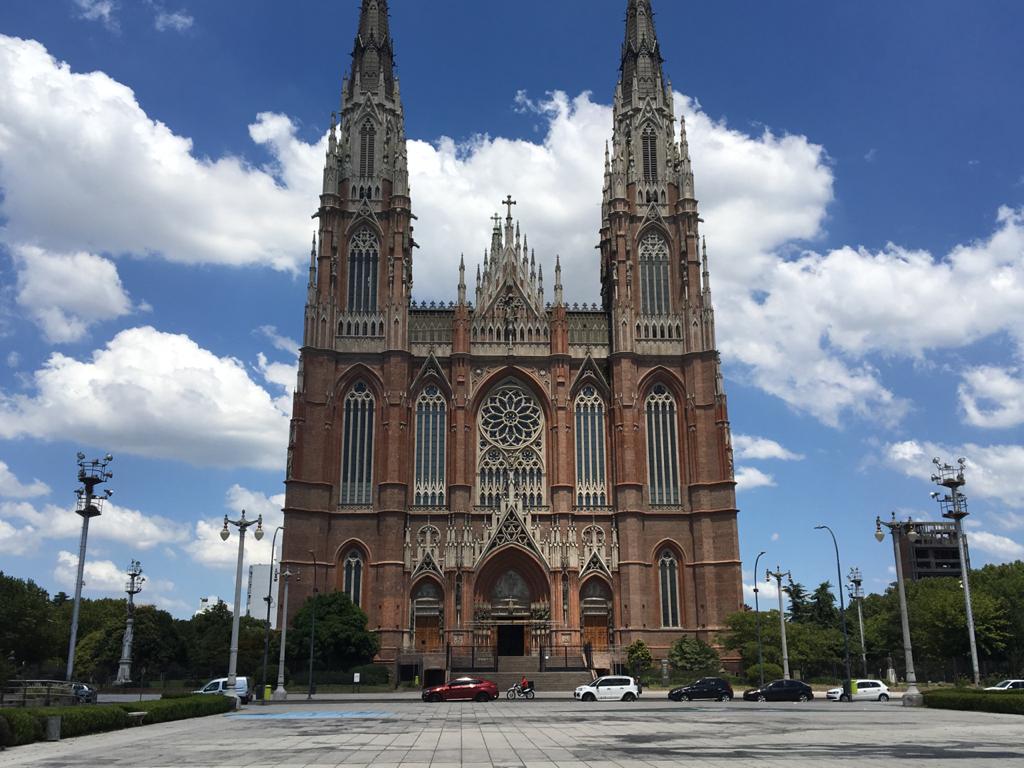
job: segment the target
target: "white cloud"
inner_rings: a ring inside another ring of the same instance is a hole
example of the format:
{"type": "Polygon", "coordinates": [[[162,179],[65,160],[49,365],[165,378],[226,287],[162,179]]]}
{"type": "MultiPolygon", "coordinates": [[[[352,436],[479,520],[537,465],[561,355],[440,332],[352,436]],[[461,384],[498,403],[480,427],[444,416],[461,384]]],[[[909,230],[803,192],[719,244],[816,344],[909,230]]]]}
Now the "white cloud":
{"type": "Polygon", "coordinates": [[[753,467],[738,466],[735,471],[735,478],[738,492],[752,490],[759,487],[770,487],[776,485],[773,477],[753,467]]]}
{"type": "Polygon", "coordinates": [[[74,73],[68,65],[54,60],[40,43],[0,35],[0,112],[0,184],[5,190],[1,211],[6,219],[3,236],[10,244],[28,243],[56,253],[85,251],[103,254],[157,255],[181,263],[258,264],[291,271],[303,260],[310,233],[309,210],[315,204],[321,170],[310,171],[315,155],[323,156],[324,148],[297,141],[294,126],[287,118],[263,113],[249,129],[254,141],[264,146],[283,169],[277,181],[274,170],[255,168],[235,156],[212,159],[194,155],[191,139],[175,135],[167,125],[147,117],[130,89],[101,72],[74,73]],[[56,218],[50,215],[53,178],[61,178],[62,196],[77,201],[56,218]]]}
{"type": "MultiPolygon", "coordinates": [[[[88,554],[85,559],[83,592],[118,593],[123,591],[126,578],[125,570],[110,560],[89,559],[88,554]]],[[[70,591],[74,589],[77,577],[78,555],[63,550],[58,553],[57,564],[52,575],[57,584],[64,589],[70,591]]]]}
{"type": "Polygon", "coordinates": [[[120,29],[118,20],[115,14],[117,7],[115,0],[73,0],[78,9],[80,18],[91,21],[98,21],[109,30],[117,33],[120,29]]]}
{"type": "MultiPolygon", "coordinates": [[[[275,528],[283,523],[284,493],[270,497],[235,484],[226,493],[225,505],[232,520],[237,519],[241,511],[245,510],[247,520],[255,520],[262,514],[265,534],[261,541],[256,541],[253,535],[256,529],[252,527],[247,530],[245,549],[245,565],[252,563],[269,563],[275,528]]],[[[226,542],[219,537],[224,524],[222,517],[197,521],[191,539],[184,547],[194,560],[202,565],[217,568],[234,568],[237,562],[238,542],[238,528],[229,525],[230,537],[226,542]]],[[[278,533],[277,547],[279,553],[282,540],[278,533]]]]}
{"type": "Polygon", "coordinates": [[[780,538],[780,534],[777,532],[773,532],[771,535],[770,539],[773,543],[774,542],[778,541],[780,538]]]}
{"type": "Polygon", "coordinates": [[[6,363],[8,367],[13,368],[17,368],[20,364],[21,359],[20,354],[16,350],[12,350],[7,354],[6,359],[6,363]]]}
{"type": "Polygon", "coordinates": [[[961,406],[964,410],[966,422],[972,426],[992,428],[1006,428],[1018,426],[1024,422],[1024,378],[1014,375],[1019,372],[1013,368],[1004,368],[996,366],[980,366],[969,369],[961,374],[963,380],[958,389],[961,406]]]}
{"type": "Polygon", "coordinates": [[[12,252],[18,275],[17,302],[41,328],[47,340],[54,344],[81,341],[91,324],[123,316],[133,311],[133,306],[123,287],[115,265],[109,260],[87,252],[65,253],[52,253],[36,246],[20,245],[13,247],[12,252]]]}
{"type": "Polygon", "coordinates": [[[1007,537],[983,531],[972,531],[966,535],[966,540],[971,551],[981,551],[993,556],[997,560],[1006,562],[1024,559],[1024,546],[1017,542],[1007,537]]]}
{"type": "Polygon", "coordinates": [[[161,11],[157,13],[154,22],[155,28],[159,31],[169,31],[184,32],[193,26],[195,18],[183,11],[169,12],[161,11]]]}
{"type": "MultiPolygon", "coordinates": [[[[757,582],[758,598],[761,610],[770,610],[774,608],[777,610],[777,603],[779,591],[776,582],[772,580],[757,582]]],[[[748,572],[744,572],[743,577],[743,589],[745,601],[752,606],[754,605],[754,577],[748,572]]]]}
{"type": "MultiPolygon", "coordinates": [[[[184,543],[189,536],[177,523],[158,515],[152,515],[107,501],[103,506],[101,516],[91,519],[89,531],[90,541],[101,540],[123,543],[142,550],[150,550],[159,544],[184,543]]],[[[0,520],[16,533],[18,554],[35,551],[45,539],[73,539],[80,535],[81,519],[73,510],[73,504],[66,507],[48,504],[38,508],[29,502],[0,502],[0,520]],[[14,521],[20,521],[21,527],[12,526],[14,521]]]]}
{"type": "Polygon", "coordinates": [[[933,457],[945,457],[948,461],[961,456],[966,458],[966,484],[963,491],[968,497],[974,496],[999,500],[1012,507],[1019,508],[1024,507],[1024,473],[1020,472],[1024,464],[1024,445],[991,445],[985,446],[969,443],[952,447],[926,441],[907,440],[886,445],[883,450],[883,458],[886,463],[907,475],[929,484],[934,467],[931,462],[933,457]]]}
{"type": "Polygon", "coordinates": [[[299,353],[300,346],[298,342],[288,337],[279,334],[276,327],[272,325],[263,325],[256,330],[269,340],[275,348],[281,351],[287,352],[297,357],[299,353]]]}
{"type": "Polygon", "coordinates": [[[36,479],[27,484],[21,483],[6,463],[0,460],[0,497],[21,499],[47,495],[52,491],[46,483],[36,479]]]}
{"type": "Polygon", "coordinates": [[[165,334],[147,326],[123,331],[83,362],[55,352],[35,374],[33,395],[0,393],[0,436],[9,439],[26,436],[44,439],[73,440],[85,445],[116,446],[121,450],[149,457],[177,459],[198,465],[235,466],[280,469],[284,461],[290,411],[250,378],[242,362],[229,357],[218,357],[183,335],[165,334]]]}
{"type": "Polygon", "coordinates": [[[775,441],[764,437],[735,434],[732,439],[736,459],[774,459],[791,461],[802,460],[805,456],[790,451],[775,441]]]}

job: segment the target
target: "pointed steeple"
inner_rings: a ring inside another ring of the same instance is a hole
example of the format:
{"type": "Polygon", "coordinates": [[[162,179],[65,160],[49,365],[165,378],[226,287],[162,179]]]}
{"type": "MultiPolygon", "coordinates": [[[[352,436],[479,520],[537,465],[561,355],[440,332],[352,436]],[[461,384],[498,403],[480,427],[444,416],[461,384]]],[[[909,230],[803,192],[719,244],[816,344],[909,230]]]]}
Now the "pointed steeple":
{"type": "Polygon", "coordinates": [[[458,292],[458,303],[463,306],[466,302],[466,294],[465,271],[464,255],[460,255],[459,275],[458,292]]]}
{"type": "Polygon", "coordinates": [[[622,50],[621,71],[621,83],[623,102],[628,103],[633,99],[634,91],[639,99],[657,94],[662,88],[662,59],[654,25],[653,13],[650,0],[628,0],[626,19],[626,33],[622,50]]]}
{"type": "Polygon", "coordinates": [[[363,93],[370,92],[380,95],[381,86],[388,97],[393,95],[395,87],[393,48],[389,30],[389,14],[386,0],[362,0],[358,33],[354,44],[351,76],[348,81],[349,97],[352,97],[357,86],[363,93]]]}

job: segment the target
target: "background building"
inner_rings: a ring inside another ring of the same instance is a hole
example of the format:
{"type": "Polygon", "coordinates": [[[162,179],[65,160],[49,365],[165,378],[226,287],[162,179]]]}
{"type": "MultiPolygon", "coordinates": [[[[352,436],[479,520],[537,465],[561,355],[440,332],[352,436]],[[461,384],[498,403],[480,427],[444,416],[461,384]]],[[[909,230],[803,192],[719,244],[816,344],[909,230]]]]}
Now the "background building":
{"type": "Polygon", "coordinates": [[[621,69],[605,157],[601,225],[594,267],[601,269],[601,300],[589,306],[566,305],[557,258],[550,298],[537,259],[507,197],[491,221],[479,222],[487,248],[468,289],[465,262],[453,278],[457,299],[446,306],[413,301],[413,227],[402,107],[385,0],[363,0],[349,74],[343,82],[340,121],[332,122],[310,265],[304,332],[289,444],[282,565],[302,575],[292,586],[292,614],[314,588],[342,590],[364,609],[381,640],[381,660],[429,665],[488,654],[537,657],[552,648],[601,669],[614,665],[616,649],[642,638],[660,657],[684,632],[711,640],[742,601],[730,428],[715,336],[707,247],[703,244],[685,128],[676,124],[649,1],[629,0],[622,55],[608,63],[621,69]]]}
{"type": "MultiPolygon", "coordinates": [[[[901,527],[898,533],[898,541],[904,576],[910,580],[935,577],[951,577],[960,578],[961,574],[956,528],[955,522],[928,522],[911,523],[918,537],[912,543],[908,537],[909,524],[901,527]]],[[[964,549],[968,570],[970,566],[968,539],[965,535],[964,549]]]]}
{"type": "Polygon", "coordinates": [[[271,628],[276,629],[277,625],[277,590],[272,589],[272,582],[273,566],[266,564],[254,564],[249,566],[245,614],[265,622],[267,614],[267,596],[270,595],[271,601],[270,608],[271,628]]]}

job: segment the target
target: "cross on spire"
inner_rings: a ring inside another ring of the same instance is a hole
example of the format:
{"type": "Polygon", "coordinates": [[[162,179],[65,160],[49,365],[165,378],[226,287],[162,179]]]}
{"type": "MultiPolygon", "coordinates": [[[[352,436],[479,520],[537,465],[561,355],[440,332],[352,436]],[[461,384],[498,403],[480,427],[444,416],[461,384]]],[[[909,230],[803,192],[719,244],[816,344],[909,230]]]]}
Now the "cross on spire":
{"type": "Polygon", "coordinates": [[[511,207],[518,203],[512,199],[510,193],[505,200],[500,204],[506,205],[508,210],[507,214],[507,218],[511,221],[511,207]]]}
{"type": "Polygon", "coordinates": [[[495,230],[498,230],[500,226],[500,214],[496,213],[491,217],[494,223],[495,230]]]}

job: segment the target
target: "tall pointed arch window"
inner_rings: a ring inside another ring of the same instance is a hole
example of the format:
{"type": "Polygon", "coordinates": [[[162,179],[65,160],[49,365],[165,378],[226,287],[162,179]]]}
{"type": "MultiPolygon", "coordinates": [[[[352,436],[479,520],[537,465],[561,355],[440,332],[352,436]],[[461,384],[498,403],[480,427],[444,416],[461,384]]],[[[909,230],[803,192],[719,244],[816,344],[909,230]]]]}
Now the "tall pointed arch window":
{"type": "Polygon", "coordinates": [[[357,551],[353,549],[347,556],[344,561],[343,570],[344,574],[343,583],[343,591],[356,606],[361,605],[361,599],[363,568],[363,562],[361,554],[357,551]]]}
{"type": "Polygon", "coordinates": [[[584,385],[575,401],[576,492],[576,506],[580,508],[589,508],[607,505],[605,418],[605,404],[593,385],[584,385]]]}
{"type": "Polygon", "coordinates": [[[349,245],[348,300],[348,312],[375,312],[377,308],[377,285],[378,281],[379,249],[377,238],[369,228],[362,228],[352,238],[349,245]]]}
{"type": "Polygon", "coordinates": [[[415,422],[416,435],[414,465],[414,504],[418,506],[444,506],[446,501],[446,400],[437,386],[430,385],[425,388],[416,401],[415,422]]]}
{"type": "Polygon", "coordinates": [[[677,438],[677,413],[675,401],[664,385],[659,384],[654,386],[645,403],[647,442],[647,457],[649,500],[652,505],[678,505],[680,499],[678,443],[677,438]]]}
{"type": "MultiPolygon", "coordinates": [[[[642,164],[643,178],[645,182],[653,183],[658,181],[657,137],[653,126],[649,124],[643,128],[641,134],[642,164]]],[[[644,56],[641,60],[641,72],[646,61],[649,69],[649,60],[644,56]]]]}
{"type": "Polygon", "coordinates": [[[665,241],[658,233],[650,233],[641,239],[639,251],[642,309],[643,315],[667,315],[670,309],[669,292],[669,251],[665,241]]]}
{"type": "Polygon", "coordinates": [[[673,552],[669,549],[664,549],[660,555],[659,562],[661,606],[662,627],[680,627],[678,584],[679,575],[678,562],[673,552]]]}
{"type": "Polygon", "coordinates": [[[544,446],[544,418],[541,408],[530,392],[518,382],[507,381],[490,392],[481,406],[478,417],[478,504],[486,506],[497,506],[506,493],[515,494],[526,507],[544,506],[546,494],[544,446]]]}
{"type": "Polygon", "coordinates": [[[366,178],[374,175],[375,165],[375,137],[376,129],[371,121],[367,119],[363,123],[360,129],[360,176],[366,178]]]}
{"type": "Polygon", "coordinates": [[[341,483],[339,497],[341,506],[367,505],[372,503],[372,481],[375,417],[375,400],[367,385],[360,380],[345,397],[343,418],[341,483]]]}

